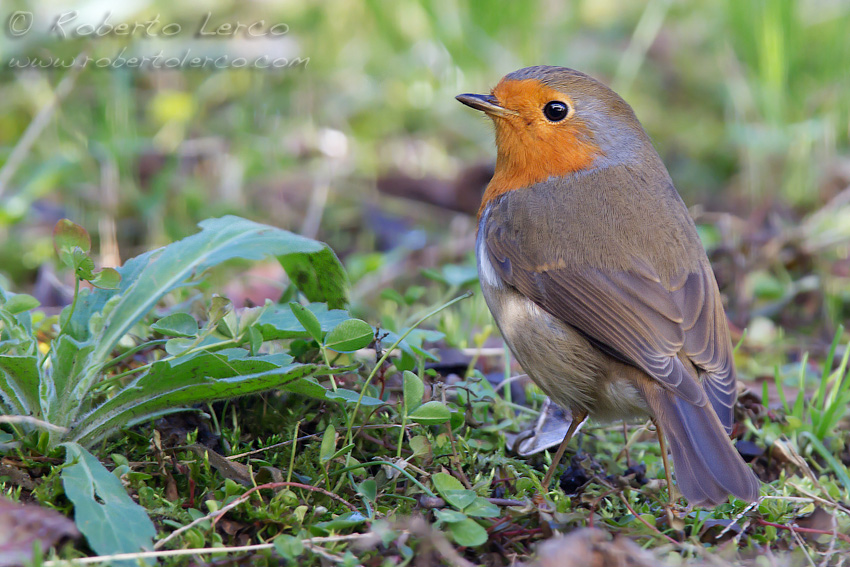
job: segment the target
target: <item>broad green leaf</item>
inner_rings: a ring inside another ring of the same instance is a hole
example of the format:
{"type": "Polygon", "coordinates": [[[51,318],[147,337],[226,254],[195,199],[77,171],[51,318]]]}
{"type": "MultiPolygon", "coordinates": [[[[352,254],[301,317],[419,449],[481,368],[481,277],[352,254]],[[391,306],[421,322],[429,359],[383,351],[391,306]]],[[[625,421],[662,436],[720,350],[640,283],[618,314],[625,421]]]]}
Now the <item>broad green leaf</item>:
{"type": "Polygon", "coordinates": [[[69,267],[75,267],[71,257],[75,247],[80,249],[84,253],[89,253],[91,246],[91,241],[89,235],[85,229],[68,219],[62,219],[54,225],[53,236],[54,248],[61,261],[69,267]]]}
{"type": "Polygon", "coordinates": [[[324,464],[331,460],[336,448],[336,431],[332,424],[329,424],[325,430],[320,447],[320,462],[324,464]]]}
{"type": "Polygon", "coordinates": [[[98,288],[107,289],[117,289],[120,283],[121,277],[117,270],[113,268],[104,268],[93,276],[95,277],[89,280],[92,285],[98,288]]]}
{"type": "Polygon", "coordinates": [[[278,255],[281,263],[290,279],[309,301],[326,303],[333,309],[346,307],[348,300],[348,276],[335,254],[329,247],[323,246],[320,250],[309,253],[294,253],[283,256],[278,255]]]}
{"type": "Polygon", "coordinates": [[[198,335],[198,323],[189,313],[177,312],[160,319],[151,325],[152,330],[167,336],[180,337],[194,337],[198,335]]]}
{"type": "Polygon", "coordinates": [[[13,316],[37,307],[41,304],[37,299],[30,295],[24,294],[10,294],[6,302],[3,306],[3,309],[13,316]]]}
{"type": "Polygon", "coordinates": [[[415,409],[421,405],[424,394],[424,385],[421,379],[415,373],[408,371],[403,371],[403,399],[405,414],[408,415],[415,409]]]}
{"type": "MultiPolygon", "coordinates": [[[[262,333],[265,340],[276,340],[298,338],[310,336],[288,306],[266,310],[259,318],[256,324],[262,333]]],[[[326,304],[312,303],[303,307],[310,311],[319,321],[322,332],[328,332],[343,321],[350,319],[350,315],[345,310],[329,310],[326,304]]]]}
{"type": "Polygon", "coordinates": [[[20,415],[32,415],[41,416],[41,410],[39,396],[39,370],[36,356],[24,356],[0,355],[0,395],[10,413],[20,415]]]}
{"type": "Polygon", "coordinates": [[[319,343],[321,344],[323,335],[320,323],[316,315],[302,305],[292,301],[289,305],[292,312],[309,335],[311,337],[319,343]]]}
{"type": "Polygon", "coordinates": [[[131,382],[116,395],[96,408],[82,419],[72,432],[71,439],[89,445],[125,425],[142,421],[179,407],[245,395],[275,388],[323,370],[315,365],[296,363],[286,354],[251,357],[247,350],[234,348],[215,352],[202,351],[182,358],[154,362],[148,371],[131,382]]]}
{"type": "Polygon", "coordinates": [[[488,518],[500,516],[501,510],[498,506],[481,497],[477,497],[471,504],[463,508],[463,512],[469,516],[482,517],[488,518]]]}
{"type": "Polygon", "coordinates": [[[482,545],[487,542],[488,538],[487,531],[473,519],[468,518],[462,521],[448,524],[449,533],[457,544],[466,547],[474,547],[482,545]]]}
{"type": "MultiPolygon", "coordinates": [[[[168,293],[181,286],[203,279],[205,271],[228,260],[239,258],[258,260],[271,255],[284,262],[289,255],[298,254],[309,259],[311,254],[321,255],[320,261],[311,265],[328,267],[328,277],[343,269],[334,254],[323,244],[280,229],[231,216],[201,222],[201,232],[159,249],[143,254],[126,262],[118,271],[122,279],[117,290],[98,289],[81,291],[73,315],[63,328],[63,332],[83,344],[94,346],[86,361],[72,370],[73,394],[68,400],[87,399],[91,388],[100,377],[100,370],[121,339],[168,293]]],[[[287,380],[260,380],[260,387],[254,388],[241,379],[234,379],[239,385],[234,396],[280,385],[287,380]]],[[[101,420],[99,414],[86,416],[85,423],[111,423],[112,418],[101,420]]],[[[66,423],[73,422],[81,410],[69,405],[66,423]]],[[[167,411],[173,408],[162,401],[151,414],[167,411]]],[[[215,396],[230,397],[225,388],[217,388],[215,396]]],[[[310,369],[296,370],[298,376],[311,373],[310,369]]],[[[86,436],[97,431],[103,433],[99,424],[94,430],[87,430],[86,436]]],[[[186,395],[186,399],[201,401],[196,395],[186,395]]],[[[344,278],[333,285],[347,285],[344,278]]],[[[163,399],[181,399],[168,394],[163,399]]],[[[66,317],[70,309],[63,311],[66,317]]]]}
{"type": "MultiPolygon", "coordinates": [[[[79,342],[68,334],[63,334],[51,344],[51,367],[50,380],[45,377],[40,381],[39,396],[45,421],[70,428],[76,414],[88,411],[92,398],[79,391],[80,374],[92,365],[91,357],[96,345],[91,342],[79,342]]],[[[53,439],[58,439],[58,434],[52,434],[53,439]]]]}
{"type": "Polygon", "coordinates": [[[369,345],[374,339],[374,331],[368,323],[359,319],[349,319],[340,323],[329,332],[325,338],[324,346],[336,352],[351,352],[356,351],[369,345]]]}
{"type": "MultiPolygon", "coordinates": [[[[74,504],[76,525],[96,554],[104,555],[152,550],[153,538],[157,531],[144,509],[129,497],[120,480],[112,474],[94,457],[82,447],[74,443],[65,443],[66,465],[62,470],[61,476],[67,497],[74,504]]],[[[113,565],[136,566],[136,561],[113,561],[113,565]]],[[[145,564],[153,564],[153,560],[146,560],[145,564]]]]}
{"type": "Polygon", "coordinates": [[[444,423],[450,420],[451,416],[450,410],[442,403],[438,401],[430,401],[420,406],[410,413],[409,418],[423,425],[432,425],[444,423]]]}
{"type": "Polygon", "coordinates": [[[232,216],[201,221],[202,231],[160,249],[143,254],[126,262],[119,270],[122,280],[118,290],[95,290],[80,298],[72,320],[74,336],[85,339],[89,334],[88,321],[92,314],[101,310],[109,299],[118,295],[118,300],[106,318],[94,355],[95,360],[105,360],[120,339],[143,317],[148,314],[164,295],[189,281],[199,279],[205,271],[223,262],[236,258],[259,260],[270,255],[283,259],[294,254],[306,255],[322,254],[331,272],[333,263],[338,261],[324,244],[280,229],[232,216]]]}

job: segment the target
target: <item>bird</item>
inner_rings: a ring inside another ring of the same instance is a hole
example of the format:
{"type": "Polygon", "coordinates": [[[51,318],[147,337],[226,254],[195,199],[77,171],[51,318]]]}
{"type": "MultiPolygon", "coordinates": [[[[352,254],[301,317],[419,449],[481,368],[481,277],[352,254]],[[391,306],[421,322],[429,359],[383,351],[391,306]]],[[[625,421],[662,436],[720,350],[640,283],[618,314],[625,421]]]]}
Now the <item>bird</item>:
{"type": "Polygon", "coordinates": [[[603,422],[649,418],[655,423],[672,502],[673,497],[667,443],[672,457],[676,486],[691,506],[713,507],[727,501],[729,494],[750,503],[759,497],[760,481],[737,452],[730,439],[737,385],[730,334],[717,282],[692,219],[663,162],[629,104],[605,84],[580,71],[558,66],[532,66],[509,73],[487,94],[460,94],[455,99],[493,119],[497,154],[495,171],[485,190],[478,212],[476,258],[483,296],[504,339],[520,366],[551,400],[572,412],[573,419],[542,484],[545,491],[573,433],[587,417],[603,422]]]}

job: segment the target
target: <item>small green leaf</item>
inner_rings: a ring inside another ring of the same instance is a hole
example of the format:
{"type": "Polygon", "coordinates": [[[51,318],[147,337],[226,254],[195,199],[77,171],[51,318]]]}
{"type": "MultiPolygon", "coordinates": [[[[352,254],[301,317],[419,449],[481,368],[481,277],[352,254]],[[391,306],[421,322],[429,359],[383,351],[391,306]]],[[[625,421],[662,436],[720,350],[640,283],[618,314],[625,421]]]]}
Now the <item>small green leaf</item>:
{"type": "Polygon", "coordinates": [[[333,460],[341,457],[351,452],[355,445],[352,443],[343,447],[334,453],[329,460],[333,460]]]}
{"type": "Polygon", "coordinates": [[[182,337],[177,337],[167,341],[165,345],[165,349],[168,354],[172,356],[178,356],[182,354],[191,347],[195,343],[195,339],[182,337]]]}
{"type": "Polygon", "coordinates": [[[94,279],[94,273],[93,273],[95,266],[93,260],[83,250],[76,246],[71,253],[71,264],[75,271],[76,276],[80,279],[88,281],[94,279]]]}
{"type": "Polygon", "coordinates": [[[98,288],[112,290],[116,289],[120,286],[121,276],[114,268],[103,268],[102,270],[95,274],[93,278],[89,280],[92,285],[98,288]]]}
{"type": "Polygon", "coordinates": [[[317,317],[309,310],[305,307],[292,301],[289,305],[293,313],[300,323],[312,338],[321,344],[322,340],[322,334],[321,325],[317,317]]]}
{"type": "Polygon", "coordinates": [[[466,489],[451,489],[440,491],[440,495],[450,504],[456,508],[462,510],[474,503],[478,496],[474,491],[466,489]]]}
{"type": "Polygon", "coordinates": [[[455,510],[447,509],[436,509],[434,512],[437,519],[443,522],[447,523],[451,523],[460,522],[466,520],[467,516],[463,513],[455,510]]]}
{"type": "Polygon", "coordinates": [[[358,511],[352,511],[342,514],[334,519],[327,521],[319,522],[313,526],[321,530],[328,531],[332,530],[337,531],[358,526],[368,520],[368,518],[358,511]]]}
{"type": "Polygon", "coordinates": [[[424,425],[432,425],[444,423],[450,420],[451,416],[450,410],[442,403],[438,401],[430,401],[416,408],[409,416],[412,420],[424,425]]]}
{"type": "Polygon", "coordinates": [[[409,443],[410,447],[413,452],[413,456],[417,457],[430,455],[433,451],[430,442],[426,436],[422,435],[418,435],[410,439],[409,443]]]}
{"type": "Polygon", "coordinates": [[[62,219],[56,223],[53,232],[53,236],[54,248],[57,254],[63,262],[70,267],[74,264],[68,264],[63,255],[67,257],[71,255],[76,246],[84,253],[89,253],[91,246],[91,241],[86,229],[67,219],[62,219]]]}
{"type": "Polygon", "coordinates": [[[382,405],[386,402],[371,396],[363,395],[361,399],[360,393],[347,389],[339,388],[335,391],[327,391],[323,397],[330,400],[337,400],[344,401],[348,403],[356,403],[360,401],[361,406],[372,407],[382,405]]]}
{"type": "Polygon", "coordinates": [[[303,542],[299,538],[286,534],[282,534],[273,539],[273,544],[276,551],[285,559],[290,562],[294,561],[299,556],[304,552],[304,547],[303,542]]]}
{"type": "Polygon", "coordinates": [[[370,478],[363,481],[357,488],[357,492],[363,496],[367,501],[374,502],[377,498],[377,482],[373,479],[370,478]]]}
{"type": "Polygon", "coordinates": [[[211,300],[211,304],[208,316],[208,321],[210,325],[217,325],[227,314],[231,312],[233,308],[232,303],[228,298],[218,295],[214,295],[211,300]]]}
{"type": "Polygon", "coordinates": [[[336,434],[335,429],[332,424],[329,424],[324,433],[321,444],[320,453],[320,462],[325,463],[331,460],[335,452],[336,446],[336,434]]]}
{"type": "Polygon", "coordinates": [[[225,314],[223,318],[219,320],[216,327],[219,332],[229,338],[234,338],[238,335],[239,329],[239,322],[235,311],[231,309],[225,314]]]}
{"type": "MultiPolygon", "coordinates": [[[[325,347],[337,352],[352,352],[368,346],[372,341],[374,337],[374,332],[371,326],[367,323],[359,319],[349,319],[342,322],[332,329],[327,335],[324,342],[325,347]]],[[[318,318],[315,323],[318,325],[318,318]]]]}
{"type": "Polygon", "coordinates": [[[464,488],[460,481],[452,475],[441,472],[439,473],[435,473],[431,478],[434,488],[442,495],[444,491],[451,490],[463,490],[464,488]]]}
{"type": "Polygon", "coordinates": [[[501,510],[498,506],[481,497],[477,497],[471,504],[463,508],[463,512],[469,516],[481,517],[488,518],[500,516],[501,510]]]}
{"type": "Polygon", "coordinates": [[[16,315],[35,308],[39,306],[40,302],[31,295],[23,294],[13,294],[9,293],[9,297],[2,309],[12,315],[16,315]]]}
{"type": "Polygon", "coordinates": [[[151,325],[151,329],[167,336],[182,337],[195,337],[198,333],[198,324],[194,318],[187,313],[181,312],[177,312],[160,319],[151,325]]]}
{"type": "Polygon", "coordinates": [[[474,547],[485,544],[488,539],[487,531],[473,519],[468,518],[459,522],[451,523],[447,526],[451,535],[455,542],[459,545],[467,547],[474,547]]]}
{"type": "MultiPolygon", "coordinates": [[[[156,529],[144,509],[132,500],[117,477],[113,475],[90,453],[75,443],[66,443],[66,466],[62,470],[61,475],[66,495],[75,507],[75,522],[79,530],[83,533],[92,549],[99,555],[108,555],[118,553],[129,553],[152,549],[152,539],[156,534],[156,529]]],[[[136,561],[115,561],[114,565],[137,565],[136,561]]],[[[145,564],[153,564],[149,559],[145,564]]]]}
{"type": "Polygon", "coordinates": [[[409,413],[421,405],[424,394],[424,385],[422,381],[417,375],[410,371],[403,371],[403,397],[405,414],[409,415],[409,413]]]}

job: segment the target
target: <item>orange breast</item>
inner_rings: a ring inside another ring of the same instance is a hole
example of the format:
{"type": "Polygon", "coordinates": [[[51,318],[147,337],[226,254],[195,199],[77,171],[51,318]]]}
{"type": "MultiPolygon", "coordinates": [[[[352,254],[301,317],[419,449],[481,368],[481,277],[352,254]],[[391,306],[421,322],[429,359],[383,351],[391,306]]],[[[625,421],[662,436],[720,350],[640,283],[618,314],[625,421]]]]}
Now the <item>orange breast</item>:
{"type": "Polygon", "coordinates": [[[592,133],[576,114],[556,123],[548,121],[541,110],[550,100],[560,100],[572,106],[573,102],[565,95],[533,79],[502,81],[492,92],[501,106],[517,112],[517,116],[492,116],[496,129],[497,161],[494,175],[485,191],[479,211],[479,217],[489,202],[508,191],[528,187],[554,176],[562,176],[589,168],[602,151],[594,142],[592,133]]]}

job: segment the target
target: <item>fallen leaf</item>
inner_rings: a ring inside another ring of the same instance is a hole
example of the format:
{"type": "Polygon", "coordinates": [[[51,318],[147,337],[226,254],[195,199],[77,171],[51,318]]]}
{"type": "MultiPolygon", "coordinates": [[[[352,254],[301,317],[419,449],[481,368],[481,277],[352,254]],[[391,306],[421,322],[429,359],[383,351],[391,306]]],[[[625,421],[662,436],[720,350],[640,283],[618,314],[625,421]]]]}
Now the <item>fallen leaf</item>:
{"type": "Polygon", "coordinates": [[[21,565],[32,560],[33,556],[34,543],[38,541],[44,553],[65,538],[78,538],[80,534],[73,521],[55,511],[35,505],[23,505],[4,498],[0,498],[0,567],[9,567],[21,565]]]}

